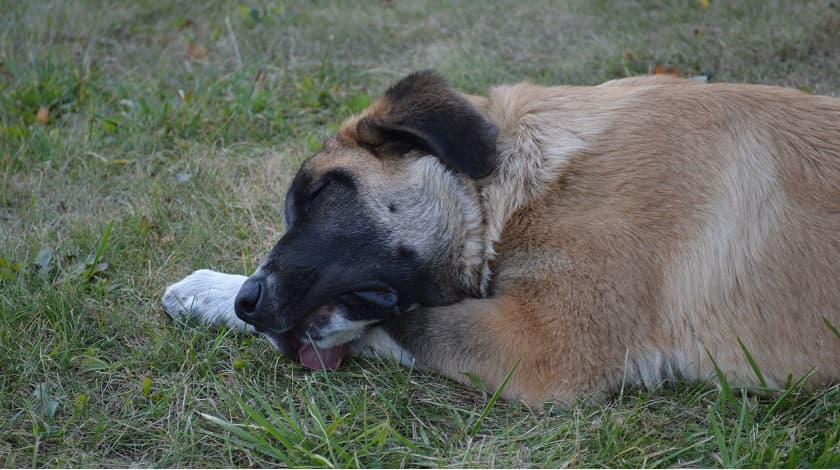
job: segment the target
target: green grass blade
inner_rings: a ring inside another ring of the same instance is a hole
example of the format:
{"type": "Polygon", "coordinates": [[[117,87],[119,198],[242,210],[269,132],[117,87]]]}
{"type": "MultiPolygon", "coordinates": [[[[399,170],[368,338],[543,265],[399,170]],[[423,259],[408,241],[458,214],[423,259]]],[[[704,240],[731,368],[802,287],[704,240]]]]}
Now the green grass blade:
{"type": "Polygon", "coordinates": [[[722,463],[722,466],[726,468],[731,468],[731,461],[729,452],[726,443],[725,435],[722,426],[717,423],[718,416],[714,408],[711,408],[709,414],[709,420],[712,434],[715,438],[722,463]]]}
{"type": "Polygon", "coordinates": [[[840,338],[840,330],[837,329],[828,319],[824,318],[823,319],[823,320],[826,325],[834,335],[840,338]]]}
{"type": "Polygon", "coordinates": [[[324,443],[329,453],[329,458],[316,454],[311,454],[315,459],[328,467],[333,468],[337,466],[335,463],[339,460],[336,455],[346,456],[347,452],[338,444],[337,440],[333,439],[333,434],[327,429],[329,428],[323,415],[319,407],[314,401],[310,401],[306,407],[309,414],[313,419],[317,428],[320,432],[324,443]]]}
{"type": "Polygon", "coordinates": [[[469,436],[475,436],[478,432],[484,420],[492,409],[515,372],[518,368],[523,358],[521,356],[508,373],[500,385],[499,385],[482,411],[480,415],[469,431],[469,436]]]}
{"type": "Polygon", "coordinates": [[[813,375],[814,369],[811,369],[795,382],[786,386],[785,391],[774,402],[765,414],[765,422],[776,413],[789,397],[793,395],[793,392],[800,391],[806,381],[813,375]]]}
{"type": "Polygon", "coordinates": [[[113,221],[109,221],[104,230],[99,242],[95,255],[93,264],[94,266],[100,262],[108,243],[112,229],[113,225],[113,221]]]}
{"type": "Polygon", "coordinates": [[[740,346],[742,351],[756,376],[762,388],[767,389],[767,384],[756,362],[753,357],[744,344],[740,338],[736,338],[740,346]]]}
{"type": "MultiPolygon", "coordinates": [[[[247,431],[240,426],[236,425],[225,420],[205,413],[197,412],[203,418],[239,437],[238,443],[282,462],[286,462],[293,461],[289,456],[277,450],[277,448],[255,434],[247,431]]],[[[224,435],[214,434],[217,438],[230,442],[230,438],[224,435]]]]}
{"type": "Polygon", "coordinates": [[[720,384],[721,388],[721,396],[724,402],[724,403],[733,401],[735,400],[735,396],[726,378],[725,374],[712,356],[710,352],[706,348],[706,352],[713,365],[715,372],[720,384]]]}
{"type": "MultiPolygon", "coordinates": [[[[291,431],[292,435],[287,437],[302,443],[306,438],[305,434],[300,428],[296,420],[292,418],[286,410],[282,407],[276,408],[269,404],[259,392],[254,390],[251,395],[256,399],[264,413],[265,413],[277,423],[282,423],[283,426],[288,428],[288,431],[291,431]]],[[[296,447],[300,449],[300,443],[296,447]]]]}
{"type": "Polygon", "coordinates": [[[840,450],[838,450],[838,446],[840,446],[840,420],[835,425],[835,429],[831,432],[827,434],[822,453],[819,456],[814,463],[814,468],[838,468],[840,465],[840,450]]]}
{"type": "Polygon", "coordinates": [[[260,425],[262,429],[268,433],[285,448],[292,451],[296,450],[297,446],[291,443],[287,436],[274,424],[270,422],[261,414],[248,405],[245,401],[240,399],[241,400],[237,400],[239,405],[246,413],[250,418],[260,425]]]}
{"type": "Polygon", "coordinates": [[[742,443],[742,435],[746,419],[746,415],[748,399],[746,389],[741,389],[741,407],[735,433],[735,441],[730,456],[731,462],[734,466],[739,455],[742,443]]]}

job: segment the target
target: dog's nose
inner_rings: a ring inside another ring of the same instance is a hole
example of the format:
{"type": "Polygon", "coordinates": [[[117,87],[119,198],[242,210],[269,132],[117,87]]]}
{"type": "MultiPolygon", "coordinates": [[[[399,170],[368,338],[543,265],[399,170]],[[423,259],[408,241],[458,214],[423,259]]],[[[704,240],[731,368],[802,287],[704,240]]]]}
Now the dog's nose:
{"type": "Polygon", "coordinates": [[[261,276],[252,276],[247,279],[241,287],[236,297],[234,305],[235,312],[240,319],[247,322],[253,322],[258,320],[261,312],[260,303],[265,291],[264,278],[261,276]]]}

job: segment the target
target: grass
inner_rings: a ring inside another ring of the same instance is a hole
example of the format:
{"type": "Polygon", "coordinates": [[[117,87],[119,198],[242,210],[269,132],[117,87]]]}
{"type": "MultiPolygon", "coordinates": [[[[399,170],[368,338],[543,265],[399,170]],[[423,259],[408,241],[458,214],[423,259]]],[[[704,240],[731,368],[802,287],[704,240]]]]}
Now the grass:
{"type": "Polygon", "coordinates": [[[603,404],[583,403],[568,409],[530,410],[517,403],[494,401],[492,392],[461,387],[444,379],[361,358],[336,373],[307,372],[283,360],[261,341],[229,332],[173,323],[162,311],[158,300],[165,286],[199,267],[247,273],[280,235],[283,191],[297,165],[348,115],[362,108],[393,79],[418,68],[437,68],[464,90],[478,92],[495,83],[528,79],[545,83],[590,84],[652,70],[654,66],[673,67],[685,76],[711,72],[713,79],[787,85],[815,93],[840,95],[839,7],[830,2],[726,1],[622,2],[612,1],[378,2],[195,2],[39,0],[27,2],[0,0],[0,299],[0,463],[4,466],[767,466],[840,466],[840,388],[804,394],[793,377],[788,391],[765,397],[720,392],[707,384],[670,384],[653,391],[626,390],[603,404]]]}

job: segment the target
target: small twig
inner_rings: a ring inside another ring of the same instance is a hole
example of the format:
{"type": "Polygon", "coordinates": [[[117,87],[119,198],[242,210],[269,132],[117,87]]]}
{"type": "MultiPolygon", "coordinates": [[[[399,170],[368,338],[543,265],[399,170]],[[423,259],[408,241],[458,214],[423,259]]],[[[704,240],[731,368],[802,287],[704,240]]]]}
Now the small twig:
{"type": "Polygon", "coordinates": [[[108,163],[108,159],[103,156],[100,154],[93,151],[89,151],[85,154],[95,158],[104,163],[108,163]]]}
{"type": "Polygon", "coordinates": [[[82,63],[84,72],[84,78],[86,79],[90,77],[91,59],[91,49],[93,45],[94,39],[93,34],[90,34],[87,38],[87,43],[84,50],[82,63]]]}
{"type": "Polygon", "coordinates": [[[237,40],[230,21],[229,16],[225,16],[225,22],[231,41],[233,45],[235,57],[237,65],[237,69],[242,69],[242,61],[239,49],[237,40]]]}

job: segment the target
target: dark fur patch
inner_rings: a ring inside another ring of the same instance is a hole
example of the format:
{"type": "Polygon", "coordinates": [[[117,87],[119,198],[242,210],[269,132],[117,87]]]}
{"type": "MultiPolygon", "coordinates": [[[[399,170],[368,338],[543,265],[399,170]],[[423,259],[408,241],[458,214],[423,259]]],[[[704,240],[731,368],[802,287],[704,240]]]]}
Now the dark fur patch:
{"type": "Polygon", "coordinates": [[[487,119],[441,77],[434,72],[426,71],[409,75],[390,88],[385,94],[379,111],[362,117],[357,124],[357,134],[363,143],[370,145],[377,154],[376,148],[384,145],[402,152],[414,149],[421,149],[434,155],[450,168],[474,178],[481,178],[491,173],[496,167],[496,140],[499,131],[495,125],[487,119]]]}

